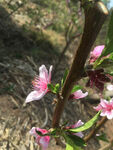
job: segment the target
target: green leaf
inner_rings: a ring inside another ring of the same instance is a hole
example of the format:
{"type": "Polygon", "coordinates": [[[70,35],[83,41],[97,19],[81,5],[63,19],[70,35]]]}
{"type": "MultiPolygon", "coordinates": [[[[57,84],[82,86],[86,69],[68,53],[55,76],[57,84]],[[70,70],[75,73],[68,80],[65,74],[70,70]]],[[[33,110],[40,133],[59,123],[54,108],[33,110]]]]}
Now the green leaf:
{"type": "Polygon", "coordinates": [[[95,137],[99,140],[101,140],[105,142],[109,142],[107,138],[105,133],[102,134],[98,136],[95,137]]]}
{"type": "Polygon", "coordinates": [[[108,31],[106,41],[105,47],[101,55],[96,61],[94,64],[94,68],[96,68],[101,64],[104,62],[100,59],[103,59],[101,58],[108,55],[112,53],[113,53],[113,12],[112,10],[109,24],[108,31]]]}
{"type": "Polygon", "coordinates": [[[69,71],[70,70],[66,69],[62,80],[61,81],[61,87],[63,87],[64,83],[69,72],[69,71]]]}
{"type": "Polygon", "coordinates": [[[70,145],[67,143],[66,144],[66,150],[74,150],[74,148],[70,145]]]}
{"type": "Polygon", "coordinates": [[[54,93],[58,93],[59,92],[59,88],[60,86],[58,82],[54,87],[52,84],[49,84],[47,85],[49,90],[54,93]]]}
{"type": "Polygon", "coordinates": [[[75,85],[72,90],[71,93],[71,94],[75,92],[80,89],[82,89],[82,87],[78,85],[75,85]]]}
{"type": "Polygon", "coordinates": [[[84,131],[88,129],[94,125],[98,119],[98,118],[100,114],[100,112],[98,112],[94,117],[83,125],[79,127],[71,129],[68,129],[68,131],[75,132],[79,132],[84,131]]]}
{"type": "Polygon", "coordinates": [[[59,92],[59,87],[60,87],[59,83],[57,83],[54,88],[54,92],[57,93],[59,92]]]}
{"type": "Polygon", "coordinates": [[[99,67],[104,68],[112,67],[113,65],[113,53],[111,53],[109,57],[105,58],[105,57],[102,58],[98,64],[97,68],[101,68],[99,67]]]}
{"type": "Polygon", "coordinates": [[[53,84],[48,84],[47,86],[50,91],[53,91],[54,89],[54,88],[53,84]]]}
{"type": "Polygon", "coordinates": [[[63,136],[66,142],[66,150],[82,150],[82,148],[80,147],[86,146],[85,141],[81,138],[75,135],[64,134],[63,136]]]}

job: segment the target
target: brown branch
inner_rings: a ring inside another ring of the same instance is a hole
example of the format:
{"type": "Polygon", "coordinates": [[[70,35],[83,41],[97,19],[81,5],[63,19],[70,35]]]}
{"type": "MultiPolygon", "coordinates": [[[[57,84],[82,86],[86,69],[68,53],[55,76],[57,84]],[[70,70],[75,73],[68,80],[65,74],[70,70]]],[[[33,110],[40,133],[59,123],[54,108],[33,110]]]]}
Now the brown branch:
{"type": "Polygon", "coordinates": [[[69,96],[70,96],[71,91],[76,81],[77,82],[79,80],[82,75],[84,71],[84,66],[87,58],[90,52],[91,48],[94,43],[97,36],[105,20],[107,15],[108,15],[108,12],[105,6],[100,2],[96,2],[93,6],[87,9],[85,9],[85,23],[83,35],[81,41],[81,42],[77,51],[74,58],[73,63],[71,67],[70,71],[64,84],[64,86],[61,93],[62,96],[58,99],[58,103],[57,103],[53,117],[53,124],[52,122],[53,128],[55,128],[59,127],[59,124],[62,113],[64,109],[64,107],[67,101],[69,96]]]}
{"type": "Polygon", "coordinates": [[[97,132],[106,122],[108,119],[105,117],[103,117],[97,124],[94,129],[91,130],[91,131],[84,139],[85,142],[88,142],[97,132]]]}

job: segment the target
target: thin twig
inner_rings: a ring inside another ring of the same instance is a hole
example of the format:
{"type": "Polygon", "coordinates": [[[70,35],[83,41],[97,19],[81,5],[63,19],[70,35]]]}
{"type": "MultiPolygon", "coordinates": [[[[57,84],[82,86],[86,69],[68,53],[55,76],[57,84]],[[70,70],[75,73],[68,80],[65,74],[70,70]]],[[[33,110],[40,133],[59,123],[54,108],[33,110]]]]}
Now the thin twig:
{"type": "Polygon", "coordinates": [[[88,142],[97,132],[106,122],[108,119],[105,117],[103,117],[97,124],[94,129],[93,128],[90,132],[84,139],[85,142],[88,142]]]}

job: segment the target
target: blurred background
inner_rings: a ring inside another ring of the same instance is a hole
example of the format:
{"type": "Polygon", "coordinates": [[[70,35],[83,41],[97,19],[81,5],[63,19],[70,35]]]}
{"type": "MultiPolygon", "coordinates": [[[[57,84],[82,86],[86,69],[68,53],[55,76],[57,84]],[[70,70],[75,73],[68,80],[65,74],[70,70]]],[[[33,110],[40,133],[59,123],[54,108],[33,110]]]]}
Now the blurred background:
{"type": "MultiPolygon", "coordinates": [[[[29,103],[30,104],[25,104],[25,100],[27,95],[32,89],[31,81],[33,80],[36,74],[38,74],[38,69],[40,65],[45,64],[48,69],[50,65],[53,65],[52,79],[53,83],[59,82],[63,76],[64,70],[70,67],[71,64],[82,34],[84,22],[84,14],[81,8],[78,0],[72,0],[68,4],[66,0],[20,0],[0,0],[0,150],[37,150],[38,148],[33,137],[29,135],[29,130],[34,126],[47,129],[51,128],[51,124],[53,111],[55,106],[53,103],[53,94],[47,94],[42,100],[29,103]]],[[[96,91],[92,91],[91,89],[83,88],[89,91],[89,95],[87,98],[80,101],[73,101],[67,104],[61,122],[65,121],[69,121],[70,123],[74,123],[80,119],[85,122],[91,118],[95,113],[92,108],[96,103],[97,105],[99,101],[99,97],[96,91]]],[[[103,26],[99,35],[94,45],[99,45],[104,44],[109,20],[109,15],[108,18],[103,26]]],[[[95,150],[99,149],[107,143],[101,141],[94,138],[89,143],[87,150],[95,150]]],[[[112,138],[113,132],[112,126],[113,122],[109,121],[99,132],[107,134],[108,141],[112,138]],[[109,129],[106,127],[109,126],[109,129]]],[[[58,150],[63,149],[56,145],[54,140],[51,140],[48,150],[58,150]]],[[[113,0],[103,0],[104,3],[109,10],[109,13],[113,8],[113,0]]],[[[86,81],[84,80],[80,80],[80,85],[85,85],[86,81]]]]}

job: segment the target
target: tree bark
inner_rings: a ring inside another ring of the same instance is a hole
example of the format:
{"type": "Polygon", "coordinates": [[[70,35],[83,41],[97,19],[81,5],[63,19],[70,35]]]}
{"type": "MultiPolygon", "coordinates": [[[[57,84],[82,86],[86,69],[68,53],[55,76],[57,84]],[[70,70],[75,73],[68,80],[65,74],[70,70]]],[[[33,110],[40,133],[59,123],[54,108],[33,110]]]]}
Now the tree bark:
{"type": "Polygon", "coordinates": [[[108,14],[108,12],[105,6],[100,2],[96,2],[93,6],[89,8],[85,8],[84,10],[85,14],[85,20],[84,29],[81,41],[79,46],[75,54],[75,55],[70,71],[64,84],[64,87],[62,88],[61,95],[59,98],[57,103],[56,106],[53,117],[53,122],[52,124],[53,128],[58,128],[59,126],[60,119],[66,103],[70,95],[72,89],[75,84],[81,77],[84,71],[84,66],[87,58],[91,50],[92,45],[93,45],[100,30],[108,14]]]}

